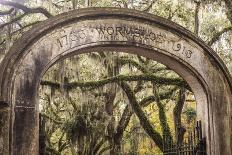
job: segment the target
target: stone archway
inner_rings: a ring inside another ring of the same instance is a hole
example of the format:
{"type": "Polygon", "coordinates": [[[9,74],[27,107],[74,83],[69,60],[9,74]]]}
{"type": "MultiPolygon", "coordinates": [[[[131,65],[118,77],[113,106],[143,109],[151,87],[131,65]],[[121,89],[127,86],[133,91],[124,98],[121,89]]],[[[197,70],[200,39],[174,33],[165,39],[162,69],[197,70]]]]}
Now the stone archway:
{"type": "Polygon", "coordinates": [[[0,102],[8,105],[9,115],[9,130],[6,130],[4,153],[2,154],[24,155],[38,154],[39,131],[38,118],[38,99],[37,92],[41,78],[48,68],[57,61],[74,54],[78,54],[92,50],[112,49],[115,51],[124,51],[130,53],[134,53],[151,58],[162,63],[172,69],[184,78],[188,83],[192,89],[196,97],[198,114],[199,119],[203,120],[204,132],[207,138],[207,153],[211,155],[228,155],[232,153],[232,110],[231,106],[232,102],[232,81],[229,73],[225,66],[215,52],[190,32],[182,27],[165,19],[150,14],[126,9],[110,8],[88,8],[62,14],[48,20],[37,25],[16,42],[1,64],[0,77],[0,102]]]}

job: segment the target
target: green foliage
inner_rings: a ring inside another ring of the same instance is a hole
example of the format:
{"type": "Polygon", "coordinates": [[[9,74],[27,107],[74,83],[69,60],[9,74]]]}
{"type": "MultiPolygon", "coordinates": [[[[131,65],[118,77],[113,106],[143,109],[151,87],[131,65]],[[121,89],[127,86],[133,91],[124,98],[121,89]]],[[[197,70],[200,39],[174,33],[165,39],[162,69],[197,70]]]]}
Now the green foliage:
{"type": "MultiPolygon", "coordinates": [[[[67,91],[62,88],[53,88],[52,90],[53,85],[43,85],[40,92],[41,104],[40,103],[41,112],[49,118],[47,126],[47,140],[52,148],[63,153],[68,152],[78,152],[78,148],[93,148],[91,141],[103,141],[99,151],[112,145],[111,139],[117,139],[117,133],[120,121],[128,116],[123,114],[128,104],[128,98],[119,86],[110,83],[118,80],[123,77],[124,80],[134,76],[142,75],[147,78],[142,81],[139,77],[134,81],[129,82],[129,85],[135,90],[141,87],[136,94],[136,98],[140,103],[144,100],[150,101],[142,106],[142,109],[145,117],[147,117],[155,132],[161,135],[166,131],[173,136],[175,126],[172,117],[172,112],[175,105],[176,98],[175,93],[178,89],[174,86],[170,86],[168,82],[159,82],[158,77],[164,76],[172,81],[176,79],[180,78],[177,74],[170,70],[166,70],[165,66],[149,59],[124,53],[105,52],[103,53],[92,53],[79,55],[63,61],[59,64],[54,65],[44,76],[43,81],[49,80],[50,81],[63,82],[62,78],[67,78],[69,82],[75,83],[76,81],[80,81],[84,83],[88,83],[89,88],[83,85],[67,91]],[[99,81],[110,78],[115,79],[114,81],[99,85],[99,81]],[[159,91],[154,95],[154,82],[157,83],[156,87],[159,91]],[[146,80],[155,75],[156,79],[152,82],[146,80]],[[149,98],[149,96],[159,96],[160,101],[157,101],[156,98],[149,98]],[[60,149],[62,145],[66,145],[65,149],[60,149]],[[110,93],[116,92],[115,97],[110,93]],[[85,144],[80,143],[82,140],[85,144]],[[116,73],[114,70],[118,70],[116,73]],[[60,75],[60,77],[55,76],[60,75]]],[[[129,150],[136,150],[140,153],[154,153],[158,151],[157,145],[153,140],[149,139],[149,136],[140,124],[138,118],[133,115],[126,126],[123,132],[122,139],[120,143],[121,151],[125,153],[130,153],[129,150]],[[146,149],[143,147],[150,143],[151,149],[146,149]],[[135,140],[138,135],[140,135],[138,140],[135,140]],[[135,143],[135,141],[141,141],[141,143],[135,143]]]]}
{"type": "Polygon", "coordinates": [[[186,111],[183,112],[184,116],[185,114],[187,118],[187,122],[190,122],[194,120],[195,118],[196,120],[197,113],[195,108],[190,107],[184,110],[186,111]]]}

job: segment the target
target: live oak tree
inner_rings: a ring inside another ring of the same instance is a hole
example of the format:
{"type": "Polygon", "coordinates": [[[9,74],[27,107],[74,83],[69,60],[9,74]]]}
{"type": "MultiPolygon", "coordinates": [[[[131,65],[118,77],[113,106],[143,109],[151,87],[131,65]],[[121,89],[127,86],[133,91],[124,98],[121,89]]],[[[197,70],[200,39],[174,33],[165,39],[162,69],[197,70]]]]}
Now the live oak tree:
{"type": "MultiPolygon", "coordinates": [[[[97,66],[105,67],[102,72],[101,79],[98,74],[97,76],[100,80],[85,81],[79,80],[82,82],[76,81],[62,83],[45,80],[41,80],[41,85],[50,87],[51,91],[64,89],[67,91],[65,96],[73,90],[80,88],[83,92],[89,94],[85,91],[91,91],[94,95],[93,89],[98,89],[102,87],[106,87],[106,90],[101,90],[96,96],[102,95],[104,99],[105,108],[101,108],[101,113],[107,115],[101,115],[101,117],[109,117],[109,122],[104,122],[106,128],[106,132],[104,140],[109,142],[108,149],[111,149],[111,154],[121,151],[121,143],[125,130],[129,125],[130,120],[133,114],[137,116],[143,129],[145,130],[147,134],[162,151],[163,145],[162,134],[164,133],[172,139],[172,134],[165,113],[165,104],[167,99],[171,99],[171,96],[175,96],[175,92],[178,92],[178,88],[190,89],[184,80],[183,80],[169,70],[164,66],[158,64],[148,59],[145,59],[139,56],[130,56],[130,57],[122,55],[105,53],[91,53],[88,57],[93,57],[104,64],[98,64],[97,66]],[[162,131],[158,132],[150,121],[143,109],[143,108],[155,103],[158,109],[158,116],[162,131]],[[131,70],[138,70],[131,74],[127,73],[126,75],[121,73],[121,70],[129,71],[125,66],[131,67],[131,70]],[[113,114],[118,111],[116,110],[125,107],[121,114],[113,114]],[[120,100],[124,100],[128,99],[127,104],[123,106],[120,100]],[[142,92],[144,97],[136,98],[135,95],[137,95],[142,92]],[[171,77],[162,77],[161,74],[170,74],[171,77]],[[124,93],[125,97],[119,97],[119,93],[124,93]],[[166,86],[169,88],[157,88],[161,86],[166,86]],[[149,91],[151,92],[149,96],[144,96],[147,95],[149,91]],[[107,71],[106,75],[102,74],[107,71]],[[110,57],[112,60],[109,61],[110,57]],[[118,120],[114,119],[118,118],[118,120]]],[[[174,117],[179,122],[175,123],[176,130],[182,124],[180,119],[185,99],[180,99],[176,102],[174,117]]],[[[90,107],[95,107],[94,104],[90,98],[95,97],[95,95],[84,96],[87,100],[91,100],[87,102],[90,107]]],[[[85,80],[89,76],[81,72],[84,72],[80,70],[78,72],[78,76],[82,75],[85,80]]],[[[75,106],[78,102],[74,103],[70,99],[70,103],[75,109],[79,109],[75,106]]],[[[81,131],[88,131],[83,124],[81,131]]],[[[90,135],[90,133],[82,133],[81,136],[90,135]]],[[[81,61],[84,57],[80,56],[77,61],[81,61]]],[[[91,70],[91,78],[94,74],[94,70],[91,70]]],[[[86,112],[91,111],[91,108],[85,111],[86,112]]],[[[84,113],[81,110],[78,115],[84,113]]],[[[98,104],[102,103],[96,99],[98,104]]],[[[178,94],[175,98],[180,98],[178,94]]],[[[80,130],[80,129],[76,130],[77,134],[80,130]]],[[[181,95],[184,92],[179,91],[181,95]]],[[[95,117],[94,114],[89,117],[95,117]]],[[[92,130],[91,134],[96,132],[92,130]]],[[[80,64],[76,65],[81,68],[80,64]]],[[[98,73],[101,71],[97,68],[98,73]]],[[[79,69],[75,68],[75,72],[79,69]]],[[[84,154],[82,150],[80,154],[84,154]]],[[[73,77],[73,75],[67,75],[73,77]]],[[[54,95],[54,92],[50,93],[54,95]]],[[[181,130],[177,130],[178,133],[181,130]]],[[[95,62],[90,62],[95,64],[95,62]]],[[[80,78],[73,78],[78,79],[80,78]]]]}

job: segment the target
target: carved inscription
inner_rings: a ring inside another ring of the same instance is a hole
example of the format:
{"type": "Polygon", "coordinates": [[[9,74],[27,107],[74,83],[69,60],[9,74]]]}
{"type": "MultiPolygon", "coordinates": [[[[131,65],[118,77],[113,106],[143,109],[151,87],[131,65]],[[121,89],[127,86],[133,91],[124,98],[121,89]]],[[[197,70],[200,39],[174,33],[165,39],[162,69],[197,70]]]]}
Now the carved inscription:
{"type": "Polygon", "coordinates": [[[35,109],[35,107],[25,106],[15,106],[15,108],[28,109],[35,109]]]}
{"type": "MultiPolygon", "coordinates": [[[[82,39],[85,39],[87,35],[86,30],[86,28],[77,29],[73,28],[72,28],[71,32],[67,34],[67,33],[60,36],[57,40],[58,45],[61,47],[61,48],[70,44],[73,42],[76,42],[82,39]]],[[[89,35],[91,35],[90,33],[89,35]]]]}
{"type": "Polygon", "coordinates": [[[191,58],[192,54],[193,54],[192,50],[189,49],[185,46],[180,43],[176,42],[174,42],[172,47],[174,51],[179,51],[187,58],[191,58]]]}
{"type": "Polygon", "coordinates": [[[76,46],[94,42],[103,41],[118,41],[133,42],[147,45],[160,48],[162,49],[165,46],[170,46],[174,52],[179,52],[186,58],[191,58],[192,54],[193,54],[193,50],[183,43],[180,42],[180,40],[176,41],[176,42],[166,36],[169,36],[163,31],[158,30],[154,30],[150,28],[140,26],[128,25],[114,25],[106,24],[102,25],[94,26],[90,24],[90,25],[82,27],[74,27],[69,28],[66,32],[62,33],[57,40],[57,42],[60,48],[71,48],[76,46]]]}
{"type": "Polygon", "coordinates": [[[22,111],[25,110],[34,110],[35,108],[35,106],[30,106],[31,102],[32,101],[20,99],[17,99],[15,102],[15,109],[22,110],[22,111]]]}
{"type": "Polygon", "coordinates": [[[32,103],[31,99],[24,96],[23,97],[21,96],[17,96],[17,99],[15,101],[15,105],[18,106],[26,106],[31,107],[32,106],[31,103],[32,103]]]}
{"type": "Polygon", "coordinates": [[[87,35],[84,28],[80,29],[72,29],[71,33],[70,34],[70,39],[71,41],[75,41],[79,39],[83,39],[86,38],[86,34],[87,35]]]}
{"type": "Polygon", "coordinates": [[[60,47],[62,47],[66,45],[68,45],[68,39],[67,35],[65,35],[61,36],[61,37],[57,39],[57,41],[60,47]]]}
{"type": "Polygon", "coordinates": [[[117,27],[109,26],[100,26],[94,28],[97,30],[98,34],[101,38],[103,37],[106,39],[113,38],[117,36],[123,37],[128,39],[129,40],[137,40],[141,42],[152,41],[159,43],[161,43],[165,42],[166,38],[166,36],[164,33],[158,32],[154,32],[150,30],[146,29],[142,27],[123,26],[115,26],[117,27]]]}

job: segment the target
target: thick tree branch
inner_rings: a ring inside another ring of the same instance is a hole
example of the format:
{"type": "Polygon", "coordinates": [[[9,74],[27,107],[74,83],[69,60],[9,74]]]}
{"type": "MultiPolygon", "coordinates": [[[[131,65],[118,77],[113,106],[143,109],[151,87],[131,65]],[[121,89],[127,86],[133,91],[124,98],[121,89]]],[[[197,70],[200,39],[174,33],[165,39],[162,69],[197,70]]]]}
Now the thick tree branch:
{"type": "Polygon", "coordinates": [[[122,87],[123,90],[126,94],[128,98],[130,104],[135,114],[137,115],[141,125],[146,132],[156,144],[159,148],[161,150],[163,150],[163,143],[162,136],[156,131],[154,129],[150,122],[147,118],[143,111],[142,110],[138,102],[137,101],[133,92],[127,83],[122,81],[122,82],[117,83],[122,87]]]}
{"type": "MultiPolygon", "coordinates": [[[[120,147],[120,143],[123,137],[123,133],[128,125],[131,117],[133,115],[133,111],[131,109],[129,105],[127,105],[124,110],[121,118],[118,124],[115,135],[114,136],[114,140],[116,144],[116,146],[117,144],[119,148],[120,147]]],[[[146,98],[145,98],[141,101],[139,103],[140,106],[143,107],[147,106],[151,103],[155,101],[156,101],[156,100],[155,96],[150,96],[146,98]]],[[[174,87],[174,88],[167,92],[159,94],[161,100],[166,99],[172,95],[173,93],[177,88],[178,87],[174,87]]]]}
{"type": "Polygon", "coordinates": [[[105,143],[106,143],[104,136],[102,139],[101,137],[101,140],[97,143],[96,144],[94,147],[93,154],[97,154],[97,153],[103,145],[105,143]]]}
{"type": "Polygon", "coordinates": [[[44,15],[48,18],[52,17],[52,15],[45,9],[41,7],[33,8],[29,8],[19,3],[10,1],[1,0],[0,3],[0,4],[13,7],[19,9],[21,9],[23,12],[28,14],[33,13],[40,13],[44,15]]]}
{"type": "MultiPolygon", "coordinates": [[[[145,73],[155,73],[159,71],[167,70],[169,68],[165,67],[156,68],[154,69],[150,68],[148,69],[145,65],[144,67],[141,63],[134,61],[136,60],[121,57],[118,61],[120,61],[118,62],[122,64],[120,65],[124,65],[127,64],[132,65],[142,72],[145,73]]],[[[140,58],[141,60],[141,57],[140,58]]]]}
{"type": "Polygon", "coordinates": [[[8,15],[12,13],[14,10],[14,8],[12,8],[6,11],[0,11],[0,16],[8,15]]]}
{"type": "Polygon", "coordinates": [[[5,0],[1,1],[0,0],[0,4],[13,7],[19,9],[21,9],[24,13],[10,20],[10,21],[0,25],[0,29],[6,26],[16,22],[20,20],[27,15],[31,14],[40,13],[47,17],[48,18],[52,17],[52,15],[45,9],[40,7],[36,8],[29,8],[19,3],[8,1],[3,1],[5,0]]]}
{"type": "Polygon", "coordinates": [[[148,73],[148,72],[147,68],[143,66],[139,63],[134,60],[126,58],[121,58],[117,61],[120,61],[118,62],[122,64],[120,65],[124,65],[127,64],[132,65],[142,72],[144,73],[148,73]]]}
{"type": "Polygon", "coordinates": [[[223,29],[223,30],[216,33],[213,37],[208,43],[209,46],[211,46],[217,41],[218,41],[223,34],[229,31],[232,31],[232,25],[231,27],[227,27],[223,29]]]}
{"type": "Polygon", "coordinates": [[[175,134],[176,142],[177,144],[181,144],[183,142],[184,134],[186,130],[185,129],[182,125],[181,119],[181,115],[183,108],[186,98],[186,90],[183,88],[181,88],[179,92],[179,93],[176,105],[174,108],[173,113],[174,118],[175,134]]]}
{"type": "Polygon", "coordinates": [[[195,1],[196,6],[195,9],[195,25],[194,32],[198,37],[199,31],[199,13],[201,2],[197,1],[195,1]]]}
{"type": "Polygon", "coordinates": [[[34,25],[41,22],[42,21],[38,21],[31,23],[27,25],[23,26],[19,29],[14,31],[11,33],[12,35],[19,32],[24,30],[24,29],[34,25]]]}
{"type": "MultiPolygon", "coordinates": [[[[161,77],[153,75],[148,74],[144,74],[140,75],[119,75],[112,77],[104,79],[97,81],[78,82],[74,82],[68,83],[62,87],[69,90],[74,89],[78,87],[84,87],[95,88],[103,86],[109,83],[111,83],[123,81],[150,81],[154,82],[158,84],[165,85],[174,85],[182,87],[185,87],[190,90],[189,86],[188,85],[184,80],[177,78],[169,78],[161,77]]],[[[59,89],[61,88],[61,84],[56,82],[48,81],[41,81],[40,85],[45,85],[53,87],[57,89],[59,89]]]]}
{"type": "Polygon", "coordinates": [[[14,18],[8,22],[5,23],[0,25],[0,29],[6,26],[16,22],[20,20],[28,14],[26,13],[23,14],[19,16],[14,18]]]}
{"type": "Polygon", "coordinates": [[[106,84],[115,82],[124,81],[150,81],[154,82],[158,84],[165,85],[172,85],[183,86],[187,88],[189,88],[187,84],[184,80],[177,78],[166,78],[153,75],[147,74],[143,74],[141,75],[119,75],[112,77],[104,79],[97,81],[81,82],[72,82],[68,87],[69,89],[73,89],[77,87],[94,87],[94,88],[102,86],[106,84]]]}
{"type": "Polygon", "coordinates": [[[128,125],[131,117],[133,115],[133,111],[131,110],[129,105],[127,105],[124,110],[121,118],[118,124],[115,135],[114,136],[114,140],[116,144],[116,145],[120,145],[120,143],[123,137],[123,133],[128,125]]]}
{"type": "Polygon", "coordinates": [[[146,12],[149,12],[153,6],[155,4],[156,0],[152,0],[150,4],[142,11],[146,12]]]}
{"type": "MultiPolygon", "coordinates": [[[[149,105],[151,103],[156,101],[156,97],[153,95],[151,96],[149,96],[144,98],[140,101],[140,105],[144,107],[149,105]]],[[[177,87],[173,87],[175,88],[169,90],[169,91],[163,93],[159,93],[159,97],[161,101],[162,100],[170,98],[170,97],[177,89],[177,87]]]]}
{"type": "Polygon", "coordinates": [[[146,82],[142,81],[138,81],[135,88],[134,87],[134,92],[137,93],[143,89],[144,87],[144,83],[146,82]]]}
{"type": "Polygon", "coordinates": [[[4,41],[3,39],[0,43],[0,46],[6,42],[5,38],[4,41]]]}
{"type": "Polygon", "coordinates": [[[159,119],[163,134],[164,136],[165,134],[165,137],[169,139],[169,141],[173,142],[173,141],[170,129],[168,124],[167,119],[165,112],[165,108],[161,101],[159,94],[158,89],[155,83],[153,83],[153,93],[155,97],[156,101],[156,104],[158,108],[159,112],[158,115],[159,113],[159,119]]]}
{"type": "Polygon", "coordinates": [[[228,18],[231,24],[232,24],[232,0],[224,0],[225,4],[226,4],[227,10],[226,15],[227,13],[227,18],[228,18]]]}
{"type": "Polygon", "coordinates": [[[99,151],[98,155],[101,155],[108,150],[112,149],[111,148],[111,146],[107,146],[103,148],[99,151]]]}

